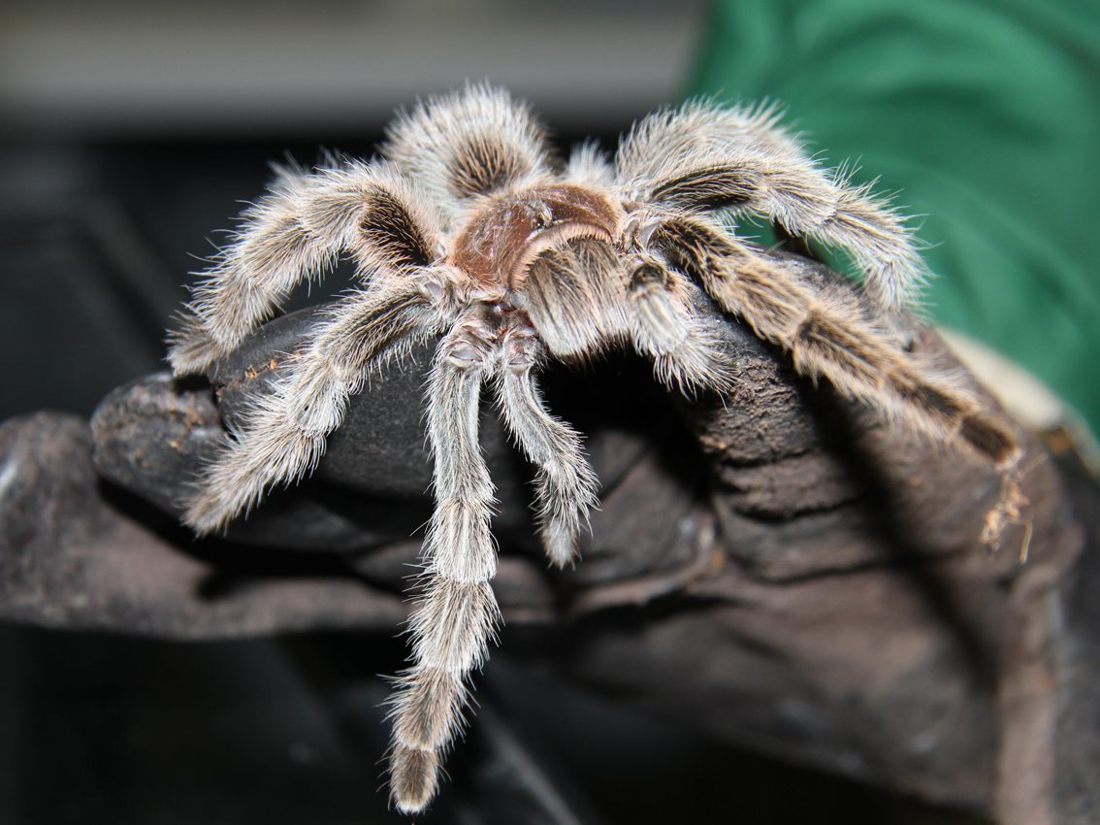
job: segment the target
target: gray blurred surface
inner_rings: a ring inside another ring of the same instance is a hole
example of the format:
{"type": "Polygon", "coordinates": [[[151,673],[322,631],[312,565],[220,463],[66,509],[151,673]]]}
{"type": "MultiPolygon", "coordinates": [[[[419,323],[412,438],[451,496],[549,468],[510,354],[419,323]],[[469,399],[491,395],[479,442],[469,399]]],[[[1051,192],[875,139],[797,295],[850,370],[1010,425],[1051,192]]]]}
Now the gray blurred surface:
{"type": "Polygon", "coordinates": [[[321,129],[333,133],[353,133],[378,126],[394,106],[471,81],[492,80],[529,99],[557,126],[598,132],[679,96],[702,30],[704,0],[567,2],[488,0],[458,4],[440,0],[397,2],[334,0],[304,4],[194,2],[185,4],[123,0],[100,2],[5,0],[0,13],[0,135],[91,136],[236,133],[295,134],[321,129]]]}

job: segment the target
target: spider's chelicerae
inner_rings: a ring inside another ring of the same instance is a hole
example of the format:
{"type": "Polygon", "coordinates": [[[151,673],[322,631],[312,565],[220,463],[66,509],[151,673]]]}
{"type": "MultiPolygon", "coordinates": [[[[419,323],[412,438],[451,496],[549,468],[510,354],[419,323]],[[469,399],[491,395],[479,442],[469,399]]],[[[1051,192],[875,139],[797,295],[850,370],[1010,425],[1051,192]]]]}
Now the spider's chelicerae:
{"type": "Polygon", "coordinates": [[[921,266],[905,224],[893,210],[811,161],[768,108],[742,109],[697,102],[651,115],[633,127],[611,160],[587,144],[559,163],[530,112],[500,90],[479,86],[424,103],[394,122],[378,159],[340,160],[308,173],[282,170],[266,196],[244,214],[242,226],[197,290],[172,341],[170,360],[176,373],[202,372],[236,348],[301,281],[319,276],[346,252],[358,264],[359,290],[343,296],[243,422],[201,478],[184,520],[199,533],[213,532],[257,504],[268,488],[311,472],[369,371],[417,343],[439,336],[427,391],[427,433],[434,456],[435,509],[424,541],[422,595],[411,620],[412,663],[400,678],[394,700],[390,778],[392,799],[402,812],[421,811],[436,793],[441,757],[461,728],[470,672],[482,665],[500,616],[490,584],[497,566],[490,526],[495,491],[477,440],[482,387],[489,388],[518,447],[534,463],[536,514],[546,554],[555,565],[570,564],[589,510],[596,504],[596,482],[574,430],[546,410],[535,375],[548,360],[576,361],[625,345],[652,359],[657,378],[670,387],[729,391],[735,376],[709,308],[714,305],[787,353],[797,370],[945,443],[955,444],[1000,467],[1012,466],[1019,452],[1010,428],[966,391],[917,364],[890,330],[917,287],[921,266]],[[864,275],[863,307],[854,315],[849,304],[816,290],[736,235],[732,227],[739,215],[764,217],[787,233],[846,252],[864,275]]]}

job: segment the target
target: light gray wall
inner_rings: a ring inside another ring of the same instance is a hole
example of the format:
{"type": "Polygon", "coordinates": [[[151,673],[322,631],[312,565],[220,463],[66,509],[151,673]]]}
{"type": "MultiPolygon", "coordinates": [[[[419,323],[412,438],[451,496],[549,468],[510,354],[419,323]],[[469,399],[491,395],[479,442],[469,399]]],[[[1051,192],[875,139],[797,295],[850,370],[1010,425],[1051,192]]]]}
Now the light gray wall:
{"type": "Polygon", "coordinates": [[[705,0],[598,0],[475,0],[461,3],[444,0],[317,0],[307,3],[132,0],[0,0],[0,130],[8,136],[100,137],[171,134],[292,134],[305,131],[354,132],[382,123],[395,105],[472,80],[490,79],[531,100],[552,124],[589,132],[620,123],[680,94],[702,29],[705,0]]]}

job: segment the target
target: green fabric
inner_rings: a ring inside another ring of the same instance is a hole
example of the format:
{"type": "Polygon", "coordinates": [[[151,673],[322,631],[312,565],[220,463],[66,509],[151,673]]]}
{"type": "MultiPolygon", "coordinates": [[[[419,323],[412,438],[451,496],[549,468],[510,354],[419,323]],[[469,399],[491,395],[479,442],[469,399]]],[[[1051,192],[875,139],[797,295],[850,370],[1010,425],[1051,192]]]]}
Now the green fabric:
{"type": "Polygon", "coordinates": [[[787,106],[791,122],[830,166],[852,157],[861,167],[854,180],[880,179],[878,191],[892,193],[909,214],[920,215],[919,237],[930,246],[924,256],[937,276],[928,289],[928,311],[939,322],[983,340],[1043,378],[1100,433],[1100,212],[1098,205],[1100,134],[1100,6],[1095,0],[924,0],[910,3],[875,0],[719,0],[714,9],[691,91],[737,101],[774,98],[787,106]]]}

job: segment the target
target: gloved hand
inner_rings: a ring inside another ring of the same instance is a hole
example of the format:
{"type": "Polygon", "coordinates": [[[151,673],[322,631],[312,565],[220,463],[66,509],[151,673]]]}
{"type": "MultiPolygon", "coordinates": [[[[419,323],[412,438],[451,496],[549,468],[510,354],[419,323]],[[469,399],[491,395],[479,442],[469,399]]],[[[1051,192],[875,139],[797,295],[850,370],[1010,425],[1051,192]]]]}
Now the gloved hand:
{"type": "MultiPolygon", "coordinates": [[[[482,440],[502,505],[493,527],[502,549],[495,586],[509,624],[529,623],[562,638],[554,660],[571,678],[612,691],[629,703],[735,741],[928,798],[982,808],[1048,806],[1055,754],[1055,628],[1049,606],[1081,548],[1081,534],[1054,467],[1030,441],[1017,471],[1006,475],[963,454],[877,420],[870,413],[798,377],[781,357],[731,320],[727,342],[740,367],[740,385],[731,398],[672,398],[652,381],[647,364],[624,355],[579,373],[556,368],[544,378],[550,408],[580,429],[601,484],[601,505],[575,571],[549,572],[537,549],[529,516],[528,469],[510,448],[491,411],[483,413],[482,440]],[[989,796],[994,775],[1014,778],[989,796]],[[1001,546],[991,554],[982,534],[1001,546]]],[[[310,628],[353,627],[392,632],[407,611],[401,594],[419,547],[415,532],[430,514],[430,464],[419,419],[427,350],[379,376],[354,400],[316,475],[291,490],[272,493],[248,520],[232,525],[225,539],[194,540],[175,522],[190,482],[250,393],[260,391],[279,361],[301,344],[311,327],[312,309],[271,322],[216,368],[209,386],[154,375],[111,393],[94,416],[91,439],[72,419],[39,418],[10,423],[0,441],[12,471],[3,518],[4,615],[54,625],[105,627],[174,637],[221,637],[310,628]],[[87,456],[92,441],[98,474],[156,508],[144,508],[113,491],[99,496],[87,456]]],[[[934,334],[913,321],[912,344],[925,357],[956,368],[934,334]]],[[[807,263],[806,278],[836,278],[807,263]]]]}

